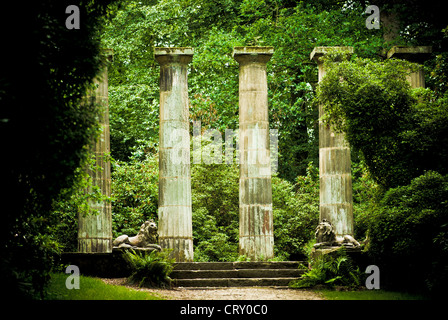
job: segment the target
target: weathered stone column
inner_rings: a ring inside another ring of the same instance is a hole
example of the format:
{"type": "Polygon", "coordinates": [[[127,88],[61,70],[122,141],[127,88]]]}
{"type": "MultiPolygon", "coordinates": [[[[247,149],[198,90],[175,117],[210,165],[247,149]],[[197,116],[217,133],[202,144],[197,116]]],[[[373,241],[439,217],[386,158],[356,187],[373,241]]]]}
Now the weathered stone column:
{"type": "Polygon", "coordinates": [[[155,58],[160,65],[160,118],[159,141],[159,199],[158,220],[159,244],[164,248],[173,249],[172,255],[178,262],[193,261],[192,216],[191,189],[190,161],[189,111],[187,77],[187,64],[192,61],[193,48],[155,48],[155,58]]]}
{"type": "MultiPolygon", "coordinates": [[[[389,50],[387,54],[387,58],[396,58],[405,60],[416,63],[423,63],[425,59],[428,55],[432,53],[432,46],[418,46],[414,47],[394,46],[389,50]]],[[[425,87],[425,83],[424,74],[423,68],[422,68],[416,72],[412,72],[407,78],[412,88],[425,87]]]]}
{"type": "MultiPolygon", "coordinates": [[[[319,121],[319,164],[320,186],[320,222],[324,219],[328,220],[334,226],[337,238],[345,235],[349,235],[353,236],[353,211],[352,188],[351,165],[350,147],[345,139],[345,134],[335,132],[332,128],[319,121]]],[[[317,62],[319,70],[318,78],[320,83],[325,74],[324,66],[321,58],[331,50],[348,50],[351,54],[353,47],[315,47],[309,58],[317,62]]],[[[323,107],[319,105],[319,119],[323,116],[324,112],[323,107]]]]}
{"type": "MultiPolygon", "coordinates": [[[[107,197],[111,197],[111,176],[109,156],[110,150],[109,111],[108,100],[108,76],[107,65],[100,74],[94,81],[98,88],[87,93],[87,100],[93,100],[103,108],[100,121],[102,131],[99,138],[90,145],[90,150],[94,154],[95,162],[94,166],[100,169],[98,170],[86,169],[92,180],[92,185],[98,187],[102,194],[107,197]]],[[[112,214],[111,203],[107,201],[95,202],[91,201],[89,205],[92,211],[97,211],[85,216],[80,214],[78,217],[78,252],[89,253],[97,252],[106,253],[112,251],[112,214]]],[[[112,61],[112,50],[108,49],[103,51],[106,59],[112,61]]]]}
{"type": "Polygon", "coordinates": [[[233,57],[239,64],[239,139],[240,165],[239,200],[239,250],[241,255],[245,255],[253,260],[266,260],[274,257],[273,249],[274,245],[272,200],[269,128],[266,65],[273,53],[273,47],[234,47],[233,57]]]}

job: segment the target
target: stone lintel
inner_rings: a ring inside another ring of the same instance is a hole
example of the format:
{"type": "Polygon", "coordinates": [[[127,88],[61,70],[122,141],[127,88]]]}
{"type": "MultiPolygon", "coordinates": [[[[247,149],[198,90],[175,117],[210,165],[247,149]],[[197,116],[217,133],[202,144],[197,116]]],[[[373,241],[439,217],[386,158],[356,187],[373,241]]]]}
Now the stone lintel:
{"type": "Polygon", "coordinates": [[[354,51],[353,47],[349,46],[333,46],[331,47],[315,47],[311,53],[310,56],[310,60],[313,60],[319,63],[320,62],[320,58],[329,53],[333,51],[348,51],[351,55],[354,51]]]}
{"type": "Polygon", "coordinates": [[[394,58],[403,59],[412,62],[422,62],[426,59],[428,55],[432,53],[432,46],[393,46],[387,53],[387,59],[394,58]]]}

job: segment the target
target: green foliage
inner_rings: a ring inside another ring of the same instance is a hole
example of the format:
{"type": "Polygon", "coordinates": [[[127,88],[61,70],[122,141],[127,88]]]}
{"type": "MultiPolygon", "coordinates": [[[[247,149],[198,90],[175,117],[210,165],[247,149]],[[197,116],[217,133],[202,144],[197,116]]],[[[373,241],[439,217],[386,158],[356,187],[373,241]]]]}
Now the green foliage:
{"type": "Polygon", "coordinates": [[[406,121],[410,124],[409,128],[401,133],[399,137],[405,147],[405,152],[409,152],[412,158],[411,164],[414,168],[415,175],[411,176],[414,178],[428,170],[436,171],[442,174],[447,174],[446,162],[448,159],[448,93],[438,94],[429,89],[415,89],[412,93],[416,101],[407,117],[406,121]]]}
{"type": "MultiPolygon", "coordinates": [[[[111,201],[111,198],[104,196],[98,186],[93,186],[92,178],[88,172],[100,172],[103,168],[96,166],[95,155],[89,151],[87,158],[83,161],[81,166],[75,170],[75,178],[71,187],[62,190],[60,196],[52,202],[52,213],[57,221],[49,230],[51,234],[58,242],[60,251],[67,252],[73,252],[77,251],[77,242],[78,220],[79,215],[94,215],[98,214],[98,210],[92,208],[89,204],[107,201],[111,201]]],[[[109,162],[111,160],[109,156],[105,156],[109,162]]]]}
{"type": "Polygon", "coordinates": [[[273,208],[274,216],[274,252],[277,257],[281,257],[285,260],[300,260],[305,253],[305,247],[307,242],[314,238],[314,230],[319,218],[319,187],[318,168],[314,167],[312,163],[309,163],[306,176],[298,176],[295,185],[286,180],[281,179],[277,177],[272,177],[273,208]]]}
{"type": "Polygon", "coordinates": [[[342,4],[334,4],[329,2],[303,1],[297,4],[286,2],[256,1],[247,1],[241,7],[250,22],[236,27],[244,37],[246,45],[270,45],[275,48],[275,52],[268,66],[268,78],[270,114],[270,126],[279,130],[279,176],[294,182],[296,175],[305,175],[307,166],[310,161],[318,164],[318,156],[317,107],[311,103],[313,97],[312,86],[317,80],[317,69],[315,63],[309,60],[309,55],[315,46],[333,46],[348,45],[353,46],[360,56],[370,57],[375,56],[382,44],[381,32],[370,32],[365,27],[363,11],[366,9],[360,3],[354,2],[342,10],[342,4]]]}
{"type": "MultiPolygon", "coordinates": [[[[230,165],[222,164],[196,164],[191,166],[193,225],[193,235],[196,261],[234,261],[238,258],[239,212],[239,167],[235,164],[230,165]]],[[[310,165],[307,176],[297,178],[297,186],[279,177],[273,177],[272,181],[273,189],[273,201],[275,249],[275,256],[286,260],[303,256],[303,245],[313,237],[314,228],[318,220],[318,183],[317,168],[310,165]]],[[[129,163],[118,161],[114,164],[112,192],[113,206],[113,227],[114,237],[123,234],[136,234],[144,221],[150,218],[157,219],[158,195],[158,155],[144,155],[144,161],[135,160],[129,163]]]]}
{"type": "MultiPolygon", "coordinates": [[[[429,74],[428,83],[438,95],[443,95],[448,89],[448,52],[444,52],[436,56],[434,63],[429,70],[427,68],[424,72],[429,74]]],[[[444,30],[448,33],[448,28],[444,30]]]]}
{"type": "Polygon", "coordinates": [[[445,174],[448,155],[446,147],[446,134],[448,129],[446,119],[448,106],[445,98],[436,99],[431,90],[411,89],[405,78],[409,71],[419,67],[403,61],[393,59],[382,62],[376,62],[366,59],[355,58],[352,62],[346,61],[335,63],[330,60],[326,62],[327,74],[320,84],[317,93],[318,100],[325,108],[324,120],[337,130],[345,132],[347,139],[352,147],[360,151],[367,166],[375,181],[386,189],[407,184],[426,170],[435,170],[445,174]]]}
{"type": "Polygon", "coordinates": [[[159,107],[155,97],[159,92],[145,84],[139,83],[134,85],[124,85],[117,86],[111,85],[109,88],[111,146],[112,154],[115,159],[122,161],[131,161],[133,152],[136,151],[137,146],[154,144],[158,144],[158,133],[159,107]]]}
{"type": "MultiPolygon", "coordinates": [[[[239,224],[239,170],[237,165],[213,164],[209,165],[201,164],[192,165],[193,235],[196,261],[234,261],[238,260],[239,224]]],[[[284,260],[301,258],[304,253],[304,246],[313,236],[315,226],[318,221],[318,204],[319,198],[317,169],[310,164],[307,176],[298,178],[296,186],[286,180],[273,176],[272,181],[273,211],[274,219],[274,253],[277,259],[284,260]]]]}
{"type": "MultiPolygon", "coordinates": [[[[233,241],[228,235],[222,232],[218,230],[213,233],[209,239],[199,242],[197,246],[194,250],[194,261],[229,261],[233,262],[238,260],[238,242],[233,241]]],[[[196,234],[200,234],[205,229],[201,228],[196,234]]],[[[238,231],[237,229],[234,229],[233,232],[238,231]]]]}
{"type": "Polygon", "coordinates": [[[171,281],[168,275],[172,272],[175,259],[169,258],[170,250],[165,250],[160,252],[156,250],[150,252],[142,251],[135,252],[133,249],[124,251],[123,256],[128,263],[132,270],[132,273],[128,280],[132,283],[138,283],[139,287],[145,286],[146,287],[170,287],[171,281]]]}
{"type": "Polygon", "coordinates": [[[325,285],[331,287],[336,285],[356,287],[360,285],[362,278],[362,274],[359,269],[359,268],[354,265],[350,258],[346,253],[344,247],[342,247],[333,253],[323,254],[311,261],[311,270],[305,273],[301,278],[290,283],[288,287],[295,288],[305,288],[312,287],[316,285],[325,285]]]}
{"type": "Polygon", "coordinates": [[[382,280],[392,287],[413,290],[426,290],[434,294],[443,292],[448,284],[446,263],[448,256],[448,176],[443,176],[435,172],[428,172],[423,175],[412,180],[409,185],[390,189],[376,207],[371,208],[369,220],[370,225],[368,233],[369,241],[368,252],[380,267],[382,280]]]}
{"type": "Polygon", "coordinates": [[[5,52],[0,85],[0,137],[6,137],[2,142],[2,161],[1,193],[4,207],[1,226],[2,241],[0,247],[2,253],[0,261],[0,280],[10,299],[42,296],[45,284],[58,251],[57,245],[50,236],[52,226],[56,225],[58,220],[52,212],[52,204],[64,189],[71,187],[76,179],[76,170],[87,156],[86,144],[96,135],[98,107],[91,103],[79,103],[93,79],[102,67],[99,42],[100,23],[110,1],[78,1],[82,23],[80,30],[68,30],[65,25],[65,10],[72,1],[44,1],[33,4],[31,10],[23,10],[24,4],[19,2],[8,9],[9,14],[1,19],[1,28],[6,30],[15,20],[20,16],[20,22],[3,40],[7,43],[16,43],[5,52]],[[27,284],[25,290],[19,290],[23,283],[27,284]]]}
{"type": "Polygon", "coordinates": [[[381,16],[391,14],[391,19],[397,21],[399,29],[398,39],[393,40],[398,44],[414,45],[432,45],[434,49],[438,50],[442,49],[446,49],[446,40],[441,37],[441,30],[447,26],[446,20],[442,12],[443,4],[436,0],[429,0],[425,1],[419,0],[378,0],[374,3],[381,8],[381,16]]]}
{"type": "Polygon", "coordinates": [[[317,71],[314,62],[309,60],[309,54],[315,46],[328,45],[352,45],[361,56],[375,56],[382,44],[381,31],[365,29],[364,7],[356,2],[342,8],[342,4],[306,2],[299,2],[222,0],[211,2],[194,0],[170,1],[125,1],[107,25],[103,37],[104,46],[114,48],[114,62],[109,70],[112,155],[119,160],[128,161],[133,149],[144,143],[157,144],[158,122],[159,76],[158,65],[153,56],[153,47],[158,46],[192,46],[195,52],[188,76],[191,120],[200,120],[205,128],[216,128],[222,132],[226,129],[236,129],[238,122],[238,65],[231,55],[234,46],[255,45],[274,45],[275,53],[268,65],[268,76],[270,115],[270,127],[279,130],[279,176],[294,182],[297,175],[305,175],[308,161],[317,162],[317,113],[312,101],[312,84],[317,81],[317,71]]]}
{"type": "Polygon", "coordinates": [[[146,220],[151,219],[157,221],[158,201],[158,154],[145,154],[143,160],[134,160],[130,162],[117,161],[113,163],[112,182],[112,204],[113,236],[116,237],[122,234],[134,235],[138,233],[140,227],[146,220]]]}
{"type": "Polygon", "coordinates": [[[149,142],[158,142],[158,73],[157,64],[153,56],[153,50],[155,38],[160,31],[169,33],[169,29],[153,28],[154,20],[163,19],[164,13],[158,10],[158,5],[153,6],[143,5],[133,1],[123,1],[106,24],[102,37],[102,46],[114,49],[114,61],[109,68],[109,89],[111,148],[113,158],[122,161],[129,161],[135,148],[139,145],[149,142]]]}
{"type": "Polygon", "coordinates": [[[239,170],[236,164],[231,165],[221,164],[196,164],[191,166],[192,196],[193,224],[193,237],[195,249],[195,261],[235,261],[238,256],[238,239],[239,231],[238,227],[239,217],[239,170]]]}
{"type": "Polygon", "coordinates": [[[410,89],[405,76],[416,66],[408,63],[392,60],[380,62],[356,58],[350,62],[326,62],[327,74],[321,83],[317,94],[319,102],[323,104],[327,113],[324,120],[339,130],[345,132],[350,145],[361,152],[361,167],[354,167],[354,212],[357,236],[366,234],[370,242],[368,252],[382,271],[382,283],[399,289],[426,290],[434,294],[441,291],[446,282],[446,268],[443,263],[447,256],[446,235],[447,218],[446,163],[448,158],[447,145],[447,106],[446,93],[441,89],[435,92],[429,89],[410,89]]]}
{"type": "Polygon", "coordinates": [[[352,154],[352,181],[353,203],[354,229],[354,238],[360,241],[366,238],[369,225],[370,207],[382,197],[384,192],[380,186],[375,182],[367,168],[364,161],[358,159],[355,154],[352,154]]]}

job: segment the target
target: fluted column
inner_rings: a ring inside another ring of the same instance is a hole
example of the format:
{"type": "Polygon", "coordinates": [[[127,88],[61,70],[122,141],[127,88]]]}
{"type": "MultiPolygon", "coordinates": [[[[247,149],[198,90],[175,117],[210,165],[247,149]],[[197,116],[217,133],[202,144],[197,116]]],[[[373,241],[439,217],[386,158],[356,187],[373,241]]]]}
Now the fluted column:
{"type": "Polygon", "coordinates": [[[155,58],[160,65],[160,118],[159,141],[159,199],[158,220],[159,244],[164,248],[173,249],[172,255],[178,262],[193,261],[192,216],[191,189],[190,162],[189,110],[188,98],[187,69],[188,63],[192,61],[193,48],[155,48],[155,58]]]}
{"type": "MultiPolygon", "coordinates": [[[[108,100],[108,74],[106,65],[103,70],[94,80],[96,86],[95,90],[88,92],[87,97],[88,100],[93,100],[102,107],[101,118],[100,117],[101,133],[99,138],[90,145],[90,150],[94,155],[96,169],[85,168],[92,179],[92,185],[98,187],[102,195],[109,197],[111,196],[111,174],[109,157],[110,147],[109,113],[108,100]]],[[[106,253],[112,251],[112,212],[111,203],[107,201],[94,202],[90,200],[89,207],[92,212],[88,215],[79,214],[78,219],[78,251],[85,253],[101,252],[106,253]]],[[[112,60],[112,50],[108,49],[103,51],[106,60],[112,60]]]]}
{"type": "MultiPolygon", "coordinates": [[[[350,148],[343,133],[337,133],[329,126],[319,120],[319,164],[320,186],[320,222],[324,219],[328,220],[334,226],[337,238],[345,235],[349,235],[353,236],[353,211],[352,188],[351,163],[350,148]]],[[[333,50],[347,50],[353,53],[353,47],[315,47],[309,58],[316,61],[319,69],[318,78],[320,83],[325,74],[324,65],[321,59],[324,55],[333,50]]],[[[319,104],[319,119],[323,116],[324,112],[323,107],[319,104]]]]}
{"type": "Polygon", "coordinates": [[[239,201],[239,250],[241,255],[245,255],[253,260],[266,260],[274,257],[273,249],[274,245],[272,200],[269,128],[266,65],[273,53],[273,47],[234,47],[233,57],[239,64],[239,142],[240,164],[239,201]]]}

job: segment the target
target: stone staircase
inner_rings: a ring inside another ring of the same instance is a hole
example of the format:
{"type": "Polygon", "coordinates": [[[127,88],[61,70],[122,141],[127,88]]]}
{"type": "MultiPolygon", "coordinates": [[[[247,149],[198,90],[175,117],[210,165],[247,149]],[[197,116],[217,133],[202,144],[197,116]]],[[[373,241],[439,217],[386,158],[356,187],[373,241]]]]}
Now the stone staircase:
{"type": "Polygon", "coordinates": [[[285,262],[190,262],[176,263],[170,276],[173,280],[173,285],[177,287],[237,287],[258,286],[287,287],[290,281],[297,279],[306,271],[307,262],[295,261],[287,261],[285,262]]]}

